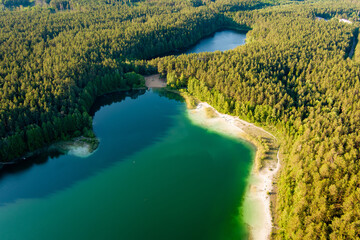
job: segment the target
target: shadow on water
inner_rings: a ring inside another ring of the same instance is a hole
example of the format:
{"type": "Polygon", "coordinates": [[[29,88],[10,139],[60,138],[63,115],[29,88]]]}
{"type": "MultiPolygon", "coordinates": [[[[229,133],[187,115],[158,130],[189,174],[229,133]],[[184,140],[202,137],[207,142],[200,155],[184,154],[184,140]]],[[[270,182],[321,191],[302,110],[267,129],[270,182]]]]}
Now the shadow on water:
{"type": "Polygon", "coordinates": [[[179,94],[177,94],[160,88],[158,89],[153,89],[152,91],[157,93],[160,97],[164,97],[168,99],[173,100],[184,103],[185,101],[183,97],[179,94]]]}
{"type": "Polygon", "coordinates": [[[8,174],[18,174],[24,171],[25,171],[35,165],[40,165],[45,164],[48,160],[50,158],[57,158],[65,154],[53,148],[47,148],[38,153],[37,153],[32,156],[28,157],[25,159],[14,164],[10,164],[4,165],[0,172],[0,180],[1,182],[2,178],[8,174]]]}
{"type": "Polygon", "coordinates": [[[160,58],[172,55],[176,56],[184,54],[194,53],[209,52],[213,52],[217,50],[221,51],[230,50],[240,45],[245,44],[245,40],[247,32],[252,29],[242,26],[235,26],[233,27],[224,27],[202,38],[190,45],[183,48],[177,49],[161,54],[157,55],[154,57],[147,59],[149,60],[157,58],[160,58]],[[213,40],[219,41],[216,44],[213,40]],[[195,49],[200,46],[200,49],[195,49]]]}
{"type": "Polygon", "coordinates": [[[90,112],[94,119],[94,131],[100,139],[100,146],[90,157],[84,158],[62,153],[51,147],[25,160],[13,165],[5,165],[0,171],[0,205],[11,203],[19,199],[34,198],[42,198],[57,191],[70,187],[75,183],[93,175],[117,162],[121,161],[144,148],[158,141],[173,124],[173,116],[179,113],[179,107],[183,106],[181,97],[177,94],[166,92],[162,90],[136,90],[125,92],[117,92],[101,96],[97,99],[90,112]]]}
{"type": "Polygon", "coordinates": [[[145,94],[146,90],[129,90],[131,91],[121,92],[115,92],[103,95],[100,97],[98,97],[93,105],[90,110],[90,114],[93,118],[97,112],[103,107],[111,105],[114,103],[119,103],[123,101],[128,97],[132,99],[136,99],[140,96],[144,94],[145,94]]]}

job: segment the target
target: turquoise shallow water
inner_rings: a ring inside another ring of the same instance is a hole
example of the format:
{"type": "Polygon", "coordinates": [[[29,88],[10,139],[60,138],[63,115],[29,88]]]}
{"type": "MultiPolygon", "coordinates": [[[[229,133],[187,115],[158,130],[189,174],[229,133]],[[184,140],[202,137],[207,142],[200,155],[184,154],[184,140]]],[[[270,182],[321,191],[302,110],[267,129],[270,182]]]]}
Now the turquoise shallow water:
{"type": "MultiPolygon", "coordinates": [[[[46,163],[32,166],[26,170],[11,174],[4,174],[0,184],[0,192],[3,197],[9,190],[12,198],[2,198],[0,210],[0,236],[4,239],[236,239],[245,239],[247,235],[246,227],[241,223],[238,210],[244,192],[253,154],[251,147],[241,142],[217,134],[192,124],[187,117],[184,103],[164,97],[153,91],[149,91],[133,100],[130,96],[124,100],[101,108],[94,116],[94,129],[101,142],[98,150],[88,158],[83,158],[67,155],[49,159],[46,163]],[[26,182],[31,179],[31,183],[26,182]]],[[[124,92],[104,97],[98,101],[118,98],[122,100],[124,92]]]]}
{"type": "Polygon", "coordinates": [[[15,166],[7,167],[0,172],[0,235],[2,240],[19,239],[120,239],[125,240],[200,239],[246,239],[248,234],[239,212],[246,186],[246,180],[250,173],[254,150],[251,146],[239,140],[235,140],[194,125],[188,118],[185,105],[179,96],[174,94],[151,90],[109,94],[99,98],[93,108],[94,116],[94,130],[100,141],[98,151],[86,158],[60,154],[55,151],[43,153],[15,166]]]}

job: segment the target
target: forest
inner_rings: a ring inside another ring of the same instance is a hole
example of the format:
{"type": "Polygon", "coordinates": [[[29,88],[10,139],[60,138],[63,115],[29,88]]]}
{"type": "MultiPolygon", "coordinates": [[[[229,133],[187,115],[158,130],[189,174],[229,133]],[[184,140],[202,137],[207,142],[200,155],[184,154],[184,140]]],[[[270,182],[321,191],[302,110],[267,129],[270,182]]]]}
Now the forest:
{"type": "Polygon", "coordinates": [[[49,1],[1,0],[0,8],[0,162],[12,162],[28,153],[60,140],[67,140],[80,135],[93,136],[92,121],[89,111],[97,96],[113,91],[144,87],[143,75],[159,73],[166,77],[172,89],[184,89],[201,100],[207,102],[223,113],[234,115],[271,130],[281,141],[282,169],[277,184],[278,188],[274,230],[272,235],[273,239],[360,239],[360,171],[359,167],[360,125],[360,47],[358,43],[360,2],[353,0],[321,0],[309,1],[265,0],[159,0],[155,1],[113,0],[53,0],[49,1]],[[160,57],[190,46],[205,36],[224,28],[248,29],[246,44],[231,51],[160,57]],[[339,21],[340,18],[350,20],[352,24],[339,21]]]}
{"type": "Polygon", "coordinates": [[[188,92],[200,99],[209,103],[221,112],[233,115],[273,130],[281,140],[281,146],[284,156],[282,169],[278,184],[276,227],[273,234],[273,239],[360,239],[360,184],[359,151],[360,138],[359,134],[360,108],[359,102],[360,70],[357,58],[360,50],[357,46],[352,60],[349,55],[353,38],[358,38],[358,24],[346,24],[334,19],[328,21],[316,19],[317,16],[335,17],[336,16],[350,18],[354,10],[335,8],[326,9],[316,6],[300,8],[289,6],[276,9],[263,9],[251,12],[231,14],[236,22],[242,24],[250,22],[252,29],[247,35],[247,44],[232,51],[172,56],[152,60],[151,64],[158,67],[160,73],[167,76],[169,86],[177,89],[186,88],[188,92]]]}

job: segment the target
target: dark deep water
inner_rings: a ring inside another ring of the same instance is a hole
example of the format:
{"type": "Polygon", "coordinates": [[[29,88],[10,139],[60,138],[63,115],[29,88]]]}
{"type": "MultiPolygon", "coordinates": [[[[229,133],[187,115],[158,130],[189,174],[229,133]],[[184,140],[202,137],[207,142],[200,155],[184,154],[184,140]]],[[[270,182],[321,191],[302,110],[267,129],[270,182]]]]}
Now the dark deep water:
{"type": "Polygon", "coordinates": [[[127,240],[148,239],[160,240],[165,239],[247,239],[247,230],[242,221],[239,210],[254,156],[254,149],[248,144],[215,133],[193,124],[188,118],[185,105],[179,96],[161,91],[150,90],[110,94],[99,98],[93,108],[94,116],[93,124],[96,135],[100,140],[99,148],[89,157],[79,157],[71,154],[61,155],[55,151],[44,153],[18,165],[7,167],[0,172],[0,239],[121,239],[127,240]]]}

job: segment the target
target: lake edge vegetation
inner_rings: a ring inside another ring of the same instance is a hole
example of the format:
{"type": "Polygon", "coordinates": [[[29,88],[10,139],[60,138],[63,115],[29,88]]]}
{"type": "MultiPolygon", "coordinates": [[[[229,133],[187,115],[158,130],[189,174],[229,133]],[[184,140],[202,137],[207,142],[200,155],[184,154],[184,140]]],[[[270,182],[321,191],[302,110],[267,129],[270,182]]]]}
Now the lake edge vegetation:
{"type": "Polygon", "coordinates": [[[281,148],[284,152],[281,172],[277,184],[276,224],[272,238],[277,239],[360,239],[360,189],[359,152],[360,106],[358,102],[360,82],[359,53],[360,49],[357,44],[353,57],[349,58],[353,40],[358,34],[360,4],[353,0],[293,1],[242,1],[238,0],[196,1],[165,0],[153,1],[84,1],[70,1],[32,2],[25,6],[16,1],[2,1],[5,9],[0,16],[0,160],[7,162],[50,143],[82,135],[92,136],[92,121],[89,111],[97,96],[118,89],[131,89],[143,85],[141,74],[159,73],[167,77],[169,85],[176,89],[186,88],[189,93],[210,104],[222,113],[230,114],[271,129],[281,141],[281,148]],[[171,56],[145,60],[181,49],[224,27],[251,29],[247,35],[247,44],[232,51],[171,56]]]}

